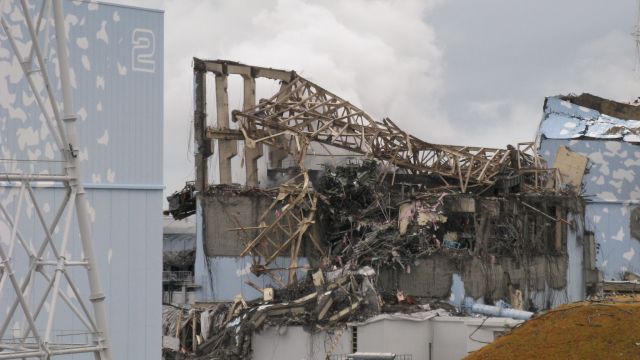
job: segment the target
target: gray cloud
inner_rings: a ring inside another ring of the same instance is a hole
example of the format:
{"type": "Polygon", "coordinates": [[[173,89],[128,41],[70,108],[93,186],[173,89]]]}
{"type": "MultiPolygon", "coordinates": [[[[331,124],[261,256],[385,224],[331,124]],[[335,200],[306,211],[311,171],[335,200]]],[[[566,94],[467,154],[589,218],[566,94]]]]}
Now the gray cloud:
{"type": "Polygon", "coordinates": [[[489,0],[483,1],[460,0],[448,2],[427,15],[427,21],[433,25],[443,50],[444,76],[444,95],[440,104],[455,128],[460,130],[459,141],[487,146],[502,146],[531,139],[540,119],[544,96],[571,92],[575,93],[588,92],[624,101],[635,99],[640,93],[638,78],[632,73],[634,58],[634,45],[630,35],[636,18],[636,2],[631,0],[612,2],[569,0],[559,2],[550,0],[531,1],[489,0]]]}
{"type": "MultiPolygon", "coordinates": [[[[630,34],[634,25],[636,5],[634,0],[611,2],[575,0],[557,1],[492,0],[370,1],[365,0],[345,1],[268,0],[264,1],[119,0],[123,3],[165,9],[166,28],[165,37],[166,86],[165,167],[167,190],[171,192],[193,177],[192,156],[187,153],[191,116],[191,60],[192,56],[231,59],[251,64],[293,69],[323,86],[361,106],[377,118],[387,116],[425,140],[432,142],[492,146],[531,140],[540,118],[544,96],[572,92],[589,92],[621,100],[635,99],[640,93],[638,78],[632,71],[634,64],[634,47],[630,34]]],[[[278,87],[263,86],[258,95],[267,96],[278,87]]],[[[238,106],[241,100],[231,97],[230,104],[238,106]]]]}

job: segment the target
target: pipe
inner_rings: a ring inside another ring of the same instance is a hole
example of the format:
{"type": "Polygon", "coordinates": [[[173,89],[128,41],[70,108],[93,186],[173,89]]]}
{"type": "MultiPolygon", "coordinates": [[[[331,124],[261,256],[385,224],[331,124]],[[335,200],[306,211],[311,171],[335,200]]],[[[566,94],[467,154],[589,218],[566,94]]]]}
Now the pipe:
{"type": "Polygon", "coordinates": [[[527,320],[534,316],[532,312],[525,311],[507,308],[495,306],[480,304],[474,304],[471,309],[471,312],[485,315],[499,317],[506,317],[515,319],[520,320],[527,320]]]}

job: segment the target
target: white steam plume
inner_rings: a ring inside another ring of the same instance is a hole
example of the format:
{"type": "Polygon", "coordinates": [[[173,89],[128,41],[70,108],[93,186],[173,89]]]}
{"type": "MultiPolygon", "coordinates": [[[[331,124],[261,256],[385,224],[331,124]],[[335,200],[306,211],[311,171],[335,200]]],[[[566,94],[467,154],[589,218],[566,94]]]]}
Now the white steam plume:
{"type": "MultiPolygon", "coordinates": [[[[186,153],[192,111],[191,98],[192,77],[191,60],[193,56],[205,58],[234,60],[249,64],[293,70],[362,108],[378,119],[388,116],[401,126],[427,141],[444,142],[453,139],[453,131],[448,125],[438,107],[441,80],[441,54],[433,30],[424,20],[426,12],[439,1],[408,0],[348,1],[329,0],[324,2],[299,0],[241,1],[209,1],[182,0],[166,2],[165,58],[166,62],[166,104],[165,159],[167,191],[172,192],[193,176],[191,155],[186,153]]],[[[231,94],[235,89],[230,85],[230,106],[237,106],[241,102],[231,94]]],[[[275,88],[259,90],[258,97],[273,95],[275,88]]]]}

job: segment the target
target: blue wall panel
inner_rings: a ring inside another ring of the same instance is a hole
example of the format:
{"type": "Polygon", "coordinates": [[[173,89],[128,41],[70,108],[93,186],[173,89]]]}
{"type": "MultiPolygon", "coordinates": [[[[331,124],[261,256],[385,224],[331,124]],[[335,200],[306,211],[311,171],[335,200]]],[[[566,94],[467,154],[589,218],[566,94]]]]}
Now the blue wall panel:
{"type": "Polygon", "coordinates": [[[597,111],[584,108],[556,98],[548,98],[545,104],[545,113],[540,128],[540,151],[551,167],[554,162],[556,154],[560,146],[565,146],[570,150],[587,156],[589,160],[586,173],[583,178],[583,196],[587,203],[585,228],[593,232],[599,248],[597,254],[597,266],[602,272],[606,280],[621,280],[626,271],[640,273],[640,240],[630,236],[630,223],[631,211],[640,203],[640,148],[634,136],[625,132],[605,131],[602,126],[624,125],[628,126],[635,125],[638,121],[630,120],[622,120],[601,114],[597,111]]]}
{"type": "MultiPolygon", "coordinates": [[[[63,4],[69,33],[69,47],[83,174],[91,207],[92,229],[109,312],[109,325],[115,359],[159,359],[161,354],[162,191],[163,83],[163,12],[93,2],[64,0],[63,4]]],[[[60,173],[59,155],[7,40],[2,32],[0,36],[0,159],[10,158],[28,160],[19,163],[0,160],[0,173],[11,172],[60,173]]],[[[26,29],[22,24],[19,9],[10,4],[1,10],[11,25],[21,49],[26,49],[31,44],[26,29]]],[[[62,188],[37,188],[37,195],[45,209],[45,216],[50,220],[63,197],[62,188]]],[[[43,234],[32,208],[25,207],[19,230],[29,239],[35,236],[33,246],[38,246],[43,234]]],[[[12,211],[16,209],[18,189],[13,183],[0,182],[0,201],[12,211]]],[[[57,320],[56,335],[63,330],[80,331],[83,325],[67,311],[60,311],[57,320]]],[[[57,75],[53,31],[51,27],[47,57],[54,90],[58,96],[60,89],[57,75]]],[[[6,283],[0,295],[0,319],[4,314],[13,294],[6,283]]],[[[68,252],[77,260],[83,255],[78,236],[74,230],[68,252]]],[[[72,268],[72,273],[85,297],[88,289],[85,271],[72,268]]],[[[6,221],[0,215],[0,242],[7,246],[9,239],[6,221]]],[[[24,267],[28,260],[21,249],[17,248],[13,261],[16,267],[24,267]]],[[[39,279],[28,301],[36,304],[45,282],[39,279]]],[[[41,0],[30,1],[32,14],[40,10],[41,0]]],[[[69,359],[89,359],[94,357],[77,355],[69,359]]],[[[43,45],[46,41],[44,30],[38,39],[43,45]]],[[[65,283],[62,288],[69,295],[73,295],[65,283]]],[[[38,325],[44,328],[45,312],[38,325]]],[[[15,329],[25,325],[18,322],[15,329]]]]}

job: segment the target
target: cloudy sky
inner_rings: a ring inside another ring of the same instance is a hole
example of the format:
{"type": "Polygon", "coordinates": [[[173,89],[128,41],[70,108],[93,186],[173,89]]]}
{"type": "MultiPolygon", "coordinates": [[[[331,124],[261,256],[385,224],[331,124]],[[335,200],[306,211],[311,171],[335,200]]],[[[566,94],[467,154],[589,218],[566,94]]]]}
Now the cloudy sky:
{"type": "MultiPolygon", "coordinates": [[[[192,113],[191,96],[191,58],[230,59],[252,64],[293,70],[357,104],[378,118],[387,116],[422,139],[430,142],[504,147],[508,144],[531,140],[540,118],[544,97],[548,95],[589,92],[625,102],[640,97],[640,76],[634,72],[635,44],[631,36],[637,17],[637,0],[600,1],[592,0],[421,0],[314,0],[117,0],[122,4],[165,9],[165,181],[168,193],[182,187],[184,181],[193,179],[193,163],[189,145],[192,113]]],[[[264,85],[257,95],[265,97],[275,92],[276,87],[264,85]]],[[[230,105],[239,106],[239,98],[230,93],[230,105]]]]}

